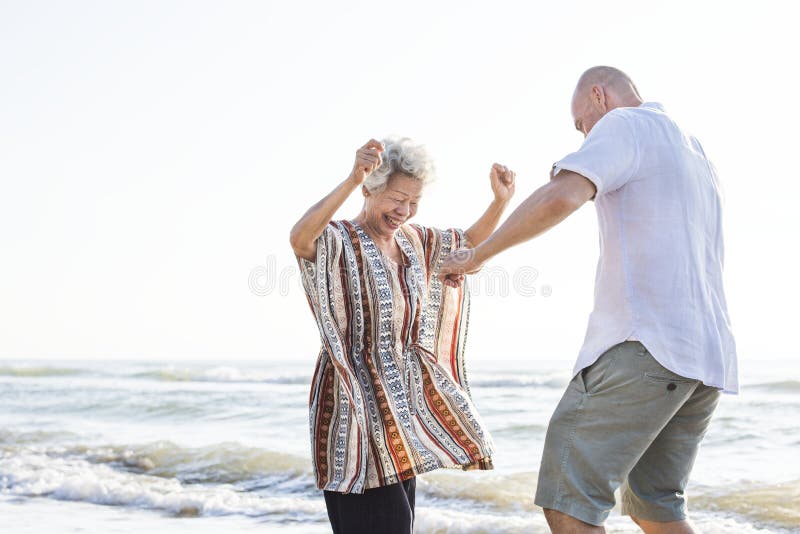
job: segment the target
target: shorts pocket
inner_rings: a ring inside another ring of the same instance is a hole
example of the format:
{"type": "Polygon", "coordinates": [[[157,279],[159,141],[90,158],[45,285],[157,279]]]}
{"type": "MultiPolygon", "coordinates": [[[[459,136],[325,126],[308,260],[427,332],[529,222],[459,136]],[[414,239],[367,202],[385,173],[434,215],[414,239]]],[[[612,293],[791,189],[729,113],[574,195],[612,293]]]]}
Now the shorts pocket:
{"type": "Polygon", "coordinates": [[[575,375],[569,383],[568,388],[576,390],[582,394],[586,394],[586,389],[583,377],[583,370],[575,375]]]}
{"type": "Polygon", "coordinates": [[[697,382],[699,380],[684,377],[675,374],[671,375],[661,372],[645,372],[644,375],[645,380],[658,384],[678,383],[683,384],[689,384],[697,382]]]}
{"type": "Polygon", "coordinates": [[[603,385],[607,378],[611,376],[613,370],[622,345],[621,344],[611,348],[602,355],[591,365],[583,369],[579,374],[579,378],[583,385],[584,393],[591,395],[595,394],[603,389],[603,385]]]}

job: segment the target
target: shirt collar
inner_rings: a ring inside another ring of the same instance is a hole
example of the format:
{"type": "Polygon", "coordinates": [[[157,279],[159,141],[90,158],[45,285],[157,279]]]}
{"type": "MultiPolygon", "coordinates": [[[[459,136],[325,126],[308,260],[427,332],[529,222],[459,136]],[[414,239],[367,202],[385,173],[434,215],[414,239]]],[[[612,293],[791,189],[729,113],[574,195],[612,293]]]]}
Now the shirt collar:
{"type": "Polygon", "coordinates": [[[661,103],[655,102],[644,102],[638,107],[644,108],[651,109],[663,112],[665,111],[664,107],[661,103]]]}

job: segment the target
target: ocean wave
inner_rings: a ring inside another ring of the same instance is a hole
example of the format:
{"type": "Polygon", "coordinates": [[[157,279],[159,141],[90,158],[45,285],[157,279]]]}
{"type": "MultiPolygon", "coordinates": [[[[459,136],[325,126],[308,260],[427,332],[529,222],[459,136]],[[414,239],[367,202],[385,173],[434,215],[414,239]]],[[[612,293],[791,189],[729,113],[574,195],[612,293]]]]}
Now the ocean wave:
{"type": "MultiPolygon", "coordinates": [[[[759,530],[745,528],[750,522],[795,531],[800,527],[800,480],[776,484],[739,483],[732,487],[727,485],[718,487],[700,486],[690,488],[689,493],[693,513],[708,518],[711,513],[715,519],[708,519],[709,528],[700,528],[704,532],[755,532],[759,530]],[[721,530],[709,527],[722,519],[740,525],[741,529],[721,530]]],[[[441,470],[422,476],[418,481],[419,502],[459,501],[458,509],[493,514],[502,513],[505,519],[521,514],[538,510],[533,501],[538,476],[536,472],[522,472],[511,474],[502,474],[490,472],[463,473],[453,471],[441,470]]],[[[430,528],[424,532],[525,532],[524,524],[532,528],[530,523],[521,522],[516,526],[512,523],[504,523],[508,528],[495,530],[482,523],[467,527],[468,522],[454,516],[449,518],[430,519],[430,528]]]]}
{"type": "Polygon", "coordinates": [[[419,480],[417,487],[420,494],[432,499],[453,499],[461,501],[471,501],[473,506],[488,506],[508,510],[534,510],[532,495],[536,485],[537,473],[533,472],[521,472],[510,474],[500,474],[492,472],[475,472],[465,473],[453,470],[439,470],[426,475],[419,480]]]}
{"type": "Polygon", "coordinates": [[[763,524],[779,526],[796,532],[800,531],[800,479],[776,484],[766,484],[750,482],[739,483],[734,487],[717,488],[707,487],[699,487],[693,492],[692,503],[693,508],[700,508],[705,510],[716,511],[734,512],[738,515],[754,519],[763,524]]]}
{"type": "Polygon", "coordinates": [[[17,455],[36,454],[53,458],[61,458],[107,465],[115,469],[165,478],[175,478],[183,482],[223,484],[252,483],[255,479],[257,487],[283,482],[283,490],[303,491],[313,485],[310,460],[304,456],[247,446],[237,442],[222,442],[200,447],[187,447],[164,440],[141,444],[115,445],[99,445],[80,443],[79,435],[65,431],[22,431],[0,430],[0,451],[6,459],[17,455]]]}
{"type": "Polygon", "coordinates": [[[531,375],[527,376],[511,375],[499,375],[477,376],[477,378],[474,373],[470,375],[469,382],[470,387],[503,388],[537,387],[552,388],[564,388],[568,383],[570,379],[562,374],[554,375],[531,375]]]}
{"type": "Polygon", "coordinates": [[[96,464],[84,458],[59,457],[33,452],[11,455],[0,455],[0,491],[7,494],[31,497],[47,496],[54,499],[162,510],[177,516],[208,516],[238,514],[249,516],[267,516],[270,521],[318,521],[324,519],[324,505],[322,499],[290,494],[262,495],[251,492],[243,492],[232,486],[224,484],[211,486],[182,482],[178,480],[117,470],[104,463],[96,464]]]}
{"type": "Polygon", "coordinates": [[[6,366],[0,367],[0,376],[21,377],[46,377],[71,376],[85,374],[84,370],[72,368],[65,368],[45,366],[39,366],[23,365],[21,366],[6,366]]]}
{"type": "MultiPolygon", "coordinates": [[[[532,513],[518,514],[514,513],[496,514],[462,508],[456,509],[445,509],[423,505],[417,507],[415,518],[415,531],[431,534],[546,534],[551,532],[540,509],[532,513]]],[[[775,529],[751,524],[745,519],[720,513],[692,512],[691,517],[697,531],[707,534],[772,534],[796,532],[796,530],[775,529]]],[[[629,517],[613,513],[607,520],[605,525],[608,531],[618,534],[641,534],[640,530],[629,517]]]]}
{"type": "MultiPolygon", "coordinates": [[[[205,369],[201,368],[171,366],[135,372],[130,376],[134,378],[173,382],[224,382],[286,384],[309,384],[311,380],[311,371],[280,374],[254,369],[242,369],[231,366],[219,366],[205,369]]],[[[529,387],[562,388],[568,383],[568,378],[562,373],[551,373],[539,375],[530,374],[526,375],[512,374],[481,374],[471,373],[469,381],[470,386],[493,388],[510,388],[529,387]]]]}
{"type": "Polygon", "coordinates": [[[792,380],[767,382],[744,386],[743,389],[787,393],[800,392],[800,381],[792,380]]]}
{"type": "Polygon", "coordinates": [[[311,377],[309,373],[286,375],[276,375],[268,372],[249,370],[242,370],[236,367],[222,366],[204,369],[179,368],[172,366],[160,369],[144,371],[135,373],[131,376],[135,378],[172,382],[216,382],[249,383],[292,384],[305,384],[310,383],[311,377]]]}
{"type": "Polygon", "coordinates": [[[103,458],[112,462],[117,458],[140,465],[144,465],[148,474],[163,477],[175,477],[183,481],[206,483],[225,483],[230,484],[256,480],[263,485],[266,479],[270,479],[270,484],[274,484],[278,478],[285,482],[291,480],[295,482],[295,490],[306,489],[312,485],[310,460],[304,457],[252,447],[248,447],[235,442],[224,442],[204,447],[192,448],[183,447],[167,442],[159,442],[135,448],[115,448],[105,451],[89,450],[86,455],[91,459],[103,458]]]}
{"type": "Polygon", "coordinates": [[[12,431],[5,429],[0,429],[0,445],[10,450],[21,445],[32,444],[39,444],[47,442],[55,442],[69,440],[77,439],[79,435],[68,431],[53,431],[41,430],[19,431],[12,431]]]}
{"type": "MultiPolygon", "coordinates": [[[[137,446],[84,446],[0,449],[0,493],[25,497],[43,496],[58,499],[161,510],[179,516],[239,515],[265,517],[268,521],[313,522],[325,520],[324,503],[314,486],[308,459],[299,456],[273,452],[229,442],[198,448],[185,447],[164,441],[137,446]]],[[[510,534],[520,532],[547,532],[541,513],[533,503],[537,476],[535,472],[502,473],[441,470],[418,477],[418,531],[434,533],[510,534]]],[[[700,486],[690,489],[692,516],[702,532],[776,532],[781,529],[796,530],[800,525],[800,480],[781,484],[765,485],[743,483],[716,487],[700,486]]],[[[634,525],[627,519],[612,514],[609,524],[615,532],[636,532],[634,525]]]]}
{"type": "MultiPolygon", "coordinates": [[[[88,369],[46,366],[17,365],[0,367],[0,376],[29,377],[90,376],[94,377],[122,379],[140,379],[167,382],[190,382],[257,383],[297,385],[311,384],[311,369],[286,373],[277,373],[273,370],[250,369],[233,366],[216,366],[207,368],[175,365],[168,365],[160,368],[118,369],[110,368],[102,370],[95,368],[88,369]]],[[[563,388],[568,382],[568,378],[563,373],[529,374],[515,374],[511,373],[495,374],[471,373],[469,381],[470,386],[493,388],[509,388],[530,387],[563,388]]]]}
{"type": "Polygon", "coordinates": [[[415,531],[430,534],[534,534],[550,532],[541,513],[513,514],[490,514],[483,511],[469,511],[463,508],[458,510],[424,506],[417,506],[415,517],[415,531]]]}

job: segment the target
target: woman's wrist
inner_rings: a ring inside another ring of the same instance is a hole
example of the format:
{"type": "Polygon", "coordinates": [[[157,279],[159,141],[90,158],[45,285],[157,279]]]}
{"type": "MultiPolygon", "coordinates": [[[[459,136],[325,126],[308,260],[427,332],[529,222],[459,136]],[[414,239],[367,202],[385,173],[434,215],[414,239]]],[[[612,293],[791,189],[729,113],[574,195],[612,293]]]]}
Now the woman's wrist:
{"type": "Polygon", "coordinates": [[[510,198],[506,199],[495,197],[492,201],[490,205],[491,207],[498,208],[502,211],[506,209],[506,208],[510,202],[510,198]]]}
{"type": "Polygon", "coordinates": [[[354,173],[350,173],[345,179],[342,184],[343,186],[348,188],[350,193],[363,184],[364,178],[359,179],[359,177],[354,173]]]}

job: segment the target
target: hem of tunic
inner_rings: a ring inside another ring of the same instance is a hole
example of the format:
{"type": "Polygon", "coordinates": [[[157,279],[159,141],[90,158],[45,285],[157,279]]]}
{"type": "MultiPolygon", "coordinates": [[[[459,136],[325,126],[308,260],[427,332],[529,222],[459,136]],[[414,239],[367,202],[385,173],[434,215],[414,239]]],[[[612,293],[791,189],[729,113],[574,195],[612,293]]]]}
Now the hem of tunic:
{"type": "MultiPolygon", "coordinates": [[[[383,482],[373,486],[368,486],[365,484],[364,491],[394,484],[408,480],[416,476],[432,472],[439,469],[460,469],[464,471],[489,470],[493,470],[494,466],[491,456],[491,451],[487,455],[480,458],[467,464],[462,464],[438,465],[427,469],[422,466],[414,467],[408,469],[398,474],[394,474],[384,478],[383,482]]],[[[338,493],[359,494],[364,492],[349,491],[349,492],[327,488],[318,484],[316,485],[319,490],[336,492],[338,493]]]]}

